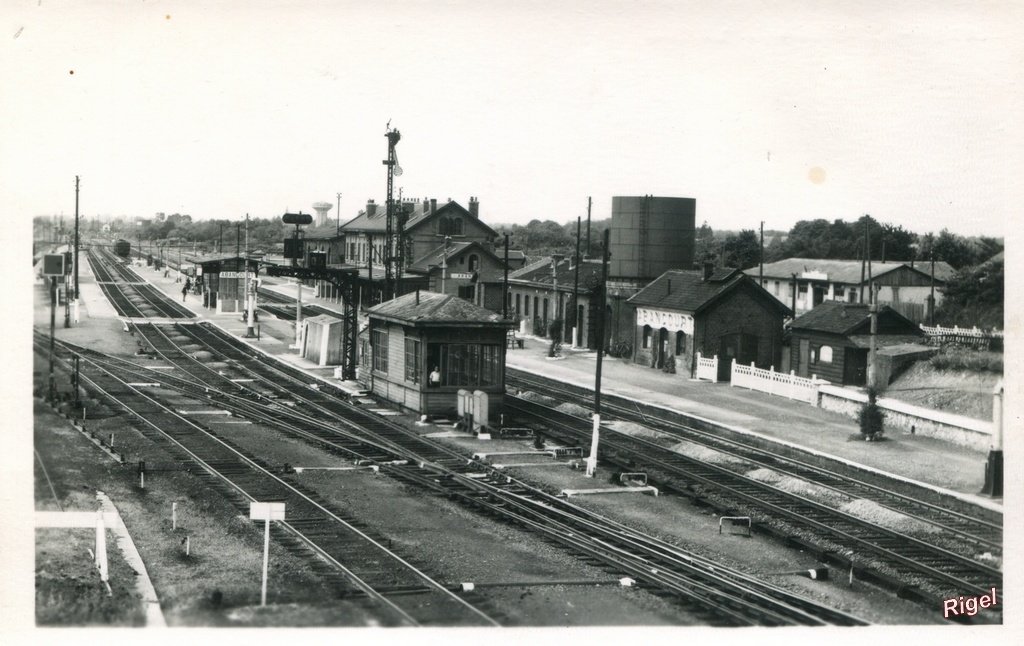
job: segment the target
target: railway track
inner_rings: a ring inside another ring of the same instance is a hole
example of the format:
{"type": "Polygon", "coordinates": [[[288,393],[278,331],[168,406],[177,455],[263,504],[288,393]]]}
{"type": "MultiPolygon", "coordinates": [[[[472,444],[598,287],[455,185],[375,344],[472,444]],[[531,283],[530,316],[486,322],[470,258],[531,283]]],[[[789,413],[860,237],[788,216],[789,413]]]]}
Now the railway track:
{"type": "Polygon", "coordinates": [[[193,318],[194,314],[164,294],[146,281],[129,266],[125,265],[106,249],[97,250],[90,247],[87,254],[92,271],[105,295],[120,316],[131,318],[170,318],[174,319],[193,318]]]}
{"type": "MultiPolygon", "coordinates": [[[[257,309],[261,309],[282,320],[295,321],[297,314],[294,299],[265,288],[260,288],[257,309]]],[[[304,316],[315,316],[324,314],[335,317],[341,317],[340,313],[322,307],[315,304],[302,304],[304,316]]]]}
{"type": "MultiPolygon", "coordinates": [[[[650,440],[618,433],[611,429],[601,429],[601,459],[630,471],[645,470],[665,489],[681,494],[704,499],[729,510],[729,515],[748,514],[761,520],[763,525],[771,521],[784,521],[793,533],[789,538],[802,545],[812,542],[826,545],[824,556],[830,560],[848,565],[855,563],[881,581],[897,589],[900,595],[941,607],[941,600],[951,595],[983,594],[993,586],[1001,587],[1002,573],[995,568],[900,532],[885,528],[799,494],[787,491],[713,463],[679,453],[650,440]]],[[[568,444],[588,445],[592,434],[591,422],[538,403],[506,395],[506,411],[543,425],[547,433],[568,444]]]]}
{"type": "MultiPolygon", "coordinates": [[[[670,596],[716,625],[856,625],[862,621],[687,552],[543,492],[345,401],[309,385],[312,378],[286,365],[273,362],[216,329],[203,324],[169,326],[139,325],[136,333],[145,337],[164,361],[170,362],[176,375],[160,370],[162,386],[177,388],[295,436],[300,437],[354,461],[377,464],[380,472],[411,484],[426,493],[441,495],[534,533],[576,555],[636,581],[638,585],[657,594],[670,596]],[[182,352],[172,336],[185,337],[190,347],[199,343],[227,363],[227,368],[212,371],[182,352]]],[[[156,371],[123,365],[131,362],[106,358],[119,366],[109,369],[153,376],[156,371]]]]}
{"type": "MultiPolygon", "coordinates": [[[[767,468],[814,484],[836,494],[836,500],[843,498],[869,500],[889,510],[910,516],[942,533],[966,553],[988,552],[995,555],[1002,554],[1002,530],[1001,513],[996,521],[992,519],[993,513],[976,508],[970,513],[940,505],[792,457],[785,456],[740,437],[728,437],[658,416],[656,409],[644,413],[635,402],[627,402],[619,397],[605,395],[602,407],[602,421],[622,420],[640,424],[647,428],[705,446],[733,459],[743,471],[759,468],[767,468]]],[[[562,402],[578,402],[586,393],[559,382],[515,370],[508,375],[508,385],[535,391],[562,402]]]]}
{"type": "Polygon", "coordinates": [[[294,551],[306,550],[306,557],[314,556],[320,573],[341,597],[364,595],[377,604],[383,620],[392,625],[429,625],[462,626],[499,625],[499,621],[398,555],[361,527],[358,522],[316,494],[296,484],[264,461],[243,451],[207,428],[163,403],[126,379],[127,371],[106,365],[93,354],[79,352],[82,362],[81,380],[86,387],[129,414],[142,434],[168,448],[178,460],[178,467],[191,471],[225,496],[242,514],[247,513],[249,502],[285,502],[287,519],[274,524],[272,534],[276,540],[294,551]]]}

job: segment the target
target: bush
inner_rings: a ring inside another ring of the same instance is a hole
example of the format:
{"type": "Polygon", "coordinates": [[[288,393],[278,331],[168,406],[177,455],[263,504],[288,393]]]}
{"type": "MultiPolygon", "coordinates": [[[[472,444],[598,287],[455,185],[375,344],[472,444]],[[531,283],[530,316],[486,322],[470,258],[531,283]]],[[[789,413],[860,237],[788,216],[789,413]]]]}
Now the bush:
{"type": "Polygon", "coordinates": [[[875,389],[868,389],[868,402],[864,405],[859,413],[858,418],[861,433],[865,440],[870,440],[880,438],[884,432],[884,414],[876,403],[877,395],[875,389]]]}
{"type": "Polygon", "coordinates": [[[633,353],[632,343],[625,341],[619,341],[621,342],[612,343],[608,348],[608,355],[617,358],[631,358],[633,353]]]}
{"type": "Polygon", "coordinates": [[[662,369],[664,373],[672,374],[676,374],[676,360],[674,355],[669,355],[665,361],[662,369]]]}

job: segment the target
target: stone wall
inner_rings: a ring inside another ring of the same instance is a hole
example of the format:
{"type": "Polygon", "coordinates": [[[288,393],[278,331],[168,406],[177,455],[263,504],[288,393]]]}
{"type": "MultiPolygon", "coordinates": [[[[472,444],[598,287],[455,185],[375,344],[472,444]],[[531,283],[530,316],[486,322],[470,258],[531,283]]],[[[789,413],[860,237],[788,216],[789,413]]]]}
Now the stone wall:
{"type": "MultiPolygon", "coordinates": [[[[950,442],[979,451],[987,451],[992,445],[993,426],[991,422],[918,407],[897,400],[886,398],[878,398],[877,403],[885,414],[885,428],[890,429],[899,429],[907,433],[918,434],[950,442]]],[[[856,419],[861,408],[867,401],[867,394],[860,392],[832,386],[819,386],[818,406],[856,419]]]]}

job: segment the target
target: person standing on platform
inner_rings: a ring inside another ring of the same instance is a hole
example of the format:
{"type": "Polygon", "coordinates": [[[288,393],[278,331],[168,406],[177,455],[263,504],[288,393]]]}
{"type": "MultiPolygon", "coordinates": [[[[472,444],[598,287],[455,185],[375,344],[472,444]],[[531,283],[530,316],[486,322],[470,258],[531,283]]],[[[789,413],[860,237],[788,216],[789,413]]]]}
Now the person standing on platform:
{"type": "Polygon", "coordinates": [[[439,387],[441,379],[441,375],[437,366],[435,366],[433,370],[429,376],[429,387],[439,387]]]}
{"type": "Polygon", "coordinates": [[[182,287],[183,302],[186,302],[187,295],[189,288],[188,284],[186,282],[186,285],[182,287]]]}

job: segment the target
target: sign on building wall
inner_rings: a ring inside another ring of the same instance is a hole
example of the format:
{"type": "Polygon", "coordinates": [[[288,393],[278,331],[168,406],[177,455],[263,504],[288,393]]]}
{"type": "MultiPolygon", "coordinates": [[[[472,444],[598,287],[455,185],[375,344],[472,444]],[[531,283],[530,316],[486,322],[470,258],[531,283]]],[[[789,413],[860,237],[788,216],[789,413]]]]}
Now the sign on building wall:
{"type": "MultiPolygon", "coordinates": [[[[245,272],[233,271],[223,271],[218,275],[222,278],[245,278],[246,276],[245,272]]],[[[252,272],[248,272],[248,279],[255,279],[256,274],[252,272]]]]}
{"type": "Polygon", "coordinates": [[[643,308],[637,308],[637,325],[640,326],[648,325],[655,329],[665,328],[669,331],[682,331],[687,334],[692,335],[694,330],[694,320],[692,316],[677,312],[662,311],[643,308]]]}

